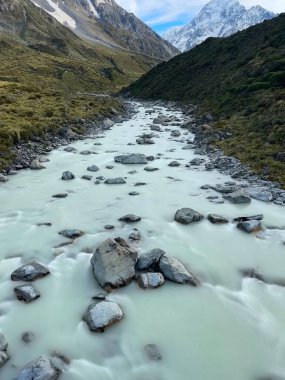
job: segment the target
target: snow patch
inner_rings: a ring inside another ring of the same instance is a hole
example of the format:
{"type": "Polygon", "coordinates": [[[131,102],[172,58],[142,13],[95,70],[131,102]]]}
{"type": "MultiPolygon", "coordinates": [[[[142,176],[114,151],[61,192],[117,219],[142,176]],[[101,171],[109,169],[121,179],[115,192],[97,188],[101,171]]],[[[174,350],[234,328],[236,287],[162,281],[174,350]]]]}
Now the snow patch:
{"type": "MultiPolygon", "coordinates": [[[[54,10],[52,11],[50,11],[43,8],[44,10],[52,16],[58,21],[62,24],[71,28],[72,29],[76,29],[77,25],[76,26],[76,21],[59,7],[59,5],[52,0],[46,0],[51,8],[54,10]]],[[[36,3],[36,1],[33,1],[34,4],[39,7],[42,8],[39,4],[36,3]]]]}

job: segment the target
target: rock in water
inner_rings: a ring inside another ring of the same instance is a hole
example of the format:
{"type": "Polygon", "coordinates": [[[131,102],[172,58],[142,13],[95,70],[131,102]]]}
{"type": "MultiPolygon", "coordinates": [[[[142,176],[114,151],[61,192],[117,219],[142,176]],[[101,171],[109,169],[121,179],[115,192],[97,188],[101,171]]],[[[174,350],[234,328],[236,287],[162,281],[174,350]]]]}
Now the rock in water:
{"type": "Polygon", "coordinates": [[[38,159],[34,159],[34,161],[33,159],[30,165],[30,169],[34,170],[38,170],[45,169],[45,166],[42,165],[38,159]]]}
{"type": "Polygon", "coordinates": [[[18,300],[23,301],[27,303],[29,303],[39,298],[40,297],[40,293],[38,291],[34,286],[30,285],[22,285],[14,288],[14,291],[16,296],[18,300]]]}
{"type": "Polygon", "coordinates": [[[241,190],[229,194],[223,195],[223,198],[226,200],[230,201],[231,203],[238,204],[244,204],[251,203],[251,199],[249,195],[243,191],[241,190]]]}
{"type": "Polygon", "coordinates": [[[168,166],[171,167],[179,167],[180,165],[181,164],[177,161],[174,161],[170,162],[168,166]]]}
{"type": "Polygon", "coordinates": [[[64,171],[66,172],[63,172],[62,176],[62,180],[71,180],[75,178],[75,177],[73,173],[69,171],[64,171]]]}
{"type": "Polygon", "coordinates": [[[11,279],[14,281],[33,281],[37,279],[41,278],[49,274],[50,273],[49,269],[44,266],[36,261],[32,261],[31,263],[23,266],[15,270],[11,275],[11,279]]]}
{"type": "Polygon", "coordinates": [[[148,161],[147,160],[144,154],[130,154],[128,155],[122,155],[114,157],[114,161],[117,162],[124,164],[147,164],[148,161]]]}
{"type": "Polygon", "coordinates": [[[161,286],[165,283],[164,276],[160,273],[156,273],[150,272],[152,273],[143,273],[139,275],[138,279],[138,283],[141,288],[146,289],[153,289],[161,286]]]}
{"type": "Polygon", "coordinates": [[[8,343],[6,341],[5,337],[1,332],[0,334],[0,351],[6,351],[8,347],[8,343]]]}
{"type": "Polygon", "coordinates": [[[123,313],[120,307],[117,303],[106,301],[102,301],[100,302],[91,304],[88,308],[83,318],[92,332],[103,332],[114,324],[118,322],[123,319],[123,313]]]}
{"type": "Polygon", "coordinates": [[[127,285],[130,283],[135,275],[135,266],[138,256],[138,252],[133,248],[124,240],[120,238],[113,239],[109,238],[100,245],[96,250],[91,260],[95,277],[99,283],[105,290],[109,290],[127,285]]]}
{"type": "Polygon", "coordinates": [[[89,166],[88,165],[87,170],[91,172],[95,172],[99,171],[99,168],[95,165],[91,165],[93,166],[89,166]]]}
{"type": "Polygon", "coordinates": [[[250,220],[248,221],[242,221],[238,223],[237,227],[241,230],[245,232],[250,233],[257,232],[261,230],[261,222],[257,220],[250,220]]]}
{"type": "Polygon", "coordinates": [[[140,270],[146,270],[155,266],[158,264],[162,256],[166,253],[162,250],[158,248],[155,248],[141,255],[140,256],[137,262],[137,269],[140,270]]]}
{"type": "Polygon", "coordinates": [[[123,179],[125,178],[119,177],[117,178],[110,178],[105,180],[105,184],[124,184],[127,182],[123,179]]]}
{"type": "Polygon", "coordinates": [[[199,281],[194,275],[190,273],[180,261],[173,257],[170,257],[163,255],[159,262],[159,267],[161,272],[163,273],[164,277],[170,280],[181,284],[185,284],[188,283],[194,286],[198,286],[200,282],[199,281]]]}
{"type": "Polygon", "coordinates": [[[6,351],[0,351],[0,368],[8,361],[9,357],[6,351]]]}
{"type": "MultiPolygon", "coordinates": [[[[5,176],[2,174],[0,174],[0,183],[4,183],[9,181],[9,179],[5,176]]],[[[147,163],[146,161],[145,163],[147,163]]]]}
{"type": "Polygon", "coordinates": [[[208,220],[212,223],[215,224],[224,224],[229,222],[230,221],[226,218],[222,216],[215,214],[209,214],[208,216],[208,220]]]}
{"type": "Polygon", "coordinates": [[[162,358],[162,356],[157,345],[153,344],[149,344],[145,346],[145,350],[146,354],[150,360],[161,360],[162,358]]]}
{"type": "Polygon", "coordinates": [[[61,373],[61,370],[54,365],[49,358],[45,356],[42,356],[37,359],[26,365],[18,374],[15,380],[57,380],[61,373]]]}
{"type": "Polygon", "coordinates": [[[178,210],[175,215],[175,220],[180,223],[183,224],[189,224],[193,222],[197,222],[203,219],[204,217],[203,215],[196,211],[190,208],[183,208],[179,210],[178,210]]]}
{"type": "Polygon", "coordinates": [[[141,219],[142,218],[133,214],[129,214],[124,216],[118,219],[120,220],[120,221],[128,223],[132,223],[139,222],[141,219]]]}
{"type": "Polygon", "coordinates": [[[84,232],[76,229],[66,229],[61,231],[60,230],[59,234],[67,238],[74,239],[80,237],[84,234],[84,232]]]}

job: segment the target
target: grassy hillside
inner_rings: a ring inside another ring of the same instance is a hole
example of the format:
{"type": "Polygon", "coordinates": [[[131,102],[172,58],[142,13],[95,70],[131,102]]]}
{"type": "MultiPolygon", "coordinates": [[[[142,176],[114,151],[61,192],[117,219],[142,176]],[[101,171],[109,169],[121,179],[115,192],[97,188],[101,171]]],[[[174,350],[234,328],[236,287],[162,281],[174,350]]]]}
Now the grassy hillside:
{"type": "Polygon", "coordinates": [[[116,105],[114,100],[97,98],[89,93],[116,92],[123,86],[127,85],[156,64],[157,60],[148,57],[119,50],[110,49],[101,45],[92,45],[82,40],[43,11],[33,5],[27,0],[13,0],[5,9],[1,8],[5,2],[0,0],[0,26],[5,26],[5,32],[0,33],[0,170],[10,161],[9,147],[21,139],[27,139],[32,136],[56,129],[64,121],[79,118],[96,118],[97,114],[109,113],[112,106],[116,105]]]}
{"type": "Polygon", "coordinates": [[[269,167],[271,179],[279,180],[285,187],[285,163],[275,159],[276,154],[285,151],[285,13],[278,17],[250,28],[225,39],[210,39],[194,49],[156,67],[128,88],[125,92],[139,98],[172,100],[187,103],[195,103],[199,105],[199,112],[209,111],[218,118],[216,128],[229,128],[234,136],[220,144],[227,154],[237,155],[243,162],[249,163],[258,173],[265,167],[269,167]]]}

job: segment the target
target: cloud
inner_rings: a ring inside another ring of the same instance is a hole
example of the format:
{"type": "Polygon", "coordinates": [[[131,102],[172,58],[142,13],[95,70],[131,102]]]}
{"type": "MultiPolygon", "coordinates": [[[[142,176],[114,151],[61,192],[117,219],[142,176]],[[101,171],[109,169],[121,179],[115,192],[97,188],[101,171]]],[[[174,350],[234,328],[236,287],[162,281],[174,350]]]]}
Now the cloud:
{"type": "MultiPolygon", "coordinates": [[[[130,12],[134,13],[148,24],[154,27],[162,24],[171,23],[182,24],[188,22],[209,0],[134,0],[117,0],[118,4],[130,12]]],[[[240,0],[241,3],[247,7],[259,4],[265,8],[277,13],[285,12],[285,0],[240,0]]]]}

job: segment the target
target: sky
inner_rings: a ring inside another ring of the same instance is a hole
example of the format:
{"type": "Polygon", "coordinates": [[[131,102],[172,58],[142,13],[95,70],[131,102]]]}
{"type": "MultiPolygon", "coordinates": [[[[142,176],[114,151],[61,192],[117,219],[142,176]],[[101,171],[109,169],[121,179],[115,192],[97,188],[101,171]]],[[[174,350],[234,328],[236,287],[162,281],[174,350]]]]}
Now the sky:
{"type": "MultiPolygon", "coordinates": [[[[156,31],[161,34],[170,27],[184,25],[190,21],[201,9],[209,0],[116,0],[119,5],[120,5],[128,11],[134,13],[156,31]]],[[[267,9],[277,13],[285,12],[285,0],[240,0],[241,3],[247,7],[255,5],[260,5],[267,9]]]]}

